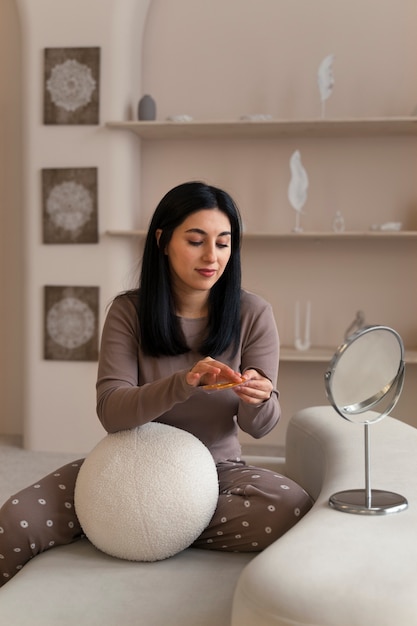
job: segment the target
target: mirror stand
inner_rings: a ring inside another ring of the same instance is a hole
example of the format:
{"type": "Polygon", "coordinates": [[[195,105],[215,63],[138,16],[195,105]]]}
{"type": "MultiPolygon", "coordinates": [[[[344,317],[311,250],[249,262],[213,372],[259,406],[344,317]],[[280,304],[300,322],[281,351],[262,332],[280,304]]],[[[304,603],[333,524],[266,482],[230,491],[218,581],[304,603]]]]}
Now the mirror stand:
{"type": "Polygon", "coordinates": [[[329,505],[333,508],[343,512],[360,514],[375,515],[382,515],[390,513],[400,512],[408,507],[408,502],[404,497],[396,493],[382,490],[375,490],[371,489],[370,471],[370,424],[365,422],[364,427],[365,457],[365,488],[342,491],[334,494],[329,499],[329,505]]]}
{"type": "Polygon", "coordinates": [[[403,343],[400,336],[391,328],[384,326],[367,326],[350,335],[337,350],[325,375],[326,394],[336,411],[347,421],[364,424],[365,476],[365,488],[342,491],[334,494],[329,499],[330,507],[345,512],[366,515],[382,515],[401,511],[409,507],[406,498],[394,492],[372,489],[370,477],[370,425],[387,416],[397,403],[403,387],[405,372],[403,343]],[[362,415],[368,411],[379,407],[378,413],[362,415]]]}

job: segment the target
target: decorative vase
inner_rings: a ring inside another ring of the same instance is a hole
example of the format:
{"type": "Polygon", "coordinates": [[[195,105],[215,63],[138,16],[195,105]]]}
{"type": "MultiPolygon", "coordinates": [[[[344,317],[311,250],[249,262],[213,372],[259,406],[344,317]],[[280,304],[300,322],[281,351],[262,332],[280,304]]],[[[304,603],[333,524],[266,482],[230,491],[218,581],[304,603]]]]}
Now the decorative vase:
{"type": "Polygon", "coordinates": [[[332,226],[333,232],[338,233],[344,232],[345,230],[345,222],[342,214],[340,211],[336,211],[335,217],[334,217],[332,226]]]}
{"type": "Polygon", "coordinates": [[[139,102],[138,107],[138,119],[144,121],[152,121],[156,119],[156,105],[155,101],[151,96],[147,94],[142,97],[139,102]]]}

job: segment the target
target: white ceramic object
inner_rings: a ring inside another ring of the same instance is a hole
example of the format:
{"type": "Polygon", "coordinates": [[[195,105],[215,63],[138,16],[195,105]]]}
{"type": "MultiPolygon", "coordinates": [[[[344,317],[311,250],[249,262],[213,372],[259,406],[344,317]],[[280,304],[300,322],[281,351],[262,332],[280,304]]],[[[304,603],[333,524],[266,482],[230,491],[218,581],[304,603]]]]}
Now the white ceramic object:
{"type": "Polygon", "coordinates": [[[301,161],[301,156],[299,150],[296,150],[292,155],[290,159],[290,167],[291,177],[288,189],[288,198],[291,205],[296,212],[296,223],[294,228],[294,232],[302,232],[300,221],[303,207],[307,199],[307,194],[309,182],[307,173],[301,161]]]}
{"type": "Polygon", "coordinates": [[[388,231],[400,231],[402,228],[402,222],[388,222],[378,225],[379,224],[374,224],[371,226],[371,230],[388,231]]]}
{"type": "Polygon", "coordinates": [[[177,122],[182,123],[190,122],[194,119],[190,116],[185,114],[180,114],[182,115],[167,116],[167,121],[177,122]]]}
{"type": "Polygon", "coordinates": [[[297,300],[295,311],[295,340],[294,344],[296,349],[300,351],[304,351],[309,349],[311,345],[310,335],[311,325],[311,302],[309,301],[307,302],[306,309],[304,329],[304,336],[302,339],[301,335],[300,304],[297,300]]]}
{"type": "Polygon", "coordinates": [[[334,78],[333,69],[334,55],[330,54],[323,59],[320,64],[318,70],[318,83],[320,95],[321,103],[321,115],[323,119],[325,116],[325,103],[332,93],[334,85],[334,78]]]}

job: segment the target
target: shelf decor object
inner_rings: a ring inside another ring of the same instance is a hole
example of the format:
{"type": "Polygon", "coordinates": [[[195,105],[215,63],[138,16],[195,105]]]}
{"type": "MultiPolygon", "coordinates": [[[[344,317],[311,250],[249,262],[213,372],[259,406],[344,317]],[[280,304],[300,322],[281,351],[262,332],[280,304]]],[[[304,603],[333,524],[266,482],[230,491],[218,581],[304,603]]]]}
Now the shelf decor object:
{"type": "Polygon", "coordinates": [[[140,100],[138,104],[138,120],[143,121],[154,121],[156,118],[156,103],[154,99],[149,94],[145,94],[140,100]]]}
{"type": "Polygon", "coordinates": [[[402,511],[408,507],[407,500],[399,494],[371,488],[370,469],[370,426],[387,416],[395,406],[403,388],[405,369],[403,341],[396,331],[386,326],[366,326],[350,336],[336,351],[328,369],[325,374],[325,385],[327,397],[339,415],[351,422],[364,425],[365,471],[365,488],[346,490],[333,494],[329,500],[329,506],[342,512],[365,515],[380,515],[402,511]]]}
{"type": "Polygon", "coordinates": [[[362,310],[358,310],[355,315],[353,320],[347,328],[344,334],[345,341],[353,334],[357,332],[362,328],[366,327],[365,319],[365,315],[362,310]]]}
{"type": "Polygon", "coordinates": [[[68,168],[42,169],[42,208],[43,230],[43,243],[50,244],[65,244],[98,243],[97,168],[68,168]]]}
{"type": "Polygon", "coordinates": [[[345,230],[345,221],[341,211],[337,210],[335,214],[332,224],[332,228],[333,232],[338,233],[344,232],[345,230]]]}
{"type": "Polygon", "coordinates": [[[99,287],[69,286],[44,286],[44,360],[77,361],[98,361],[98,345],[99,287]]]}
{"type": "Polygon", "coordinates": [[[325,116],[325,103],[332,93],[334,85],[334,78],[333,69],[334,55],[330,54],[324,58],[321,62],[319,66],[318,73],[318,83],[320,95],[321,103],[321,116],[323,120],[325,116]]]}
{"type": "Polygon", "coordinates": [[[308,350],[311,346],[310,332],[311,326],[311,303],[312,302],[308,301],[306,307],[305,319],[304,332],[304,338],[301,337],[301,323],[300,306],[300,302],[297,300],[295,310],[295,338],[294,345],[296,349],[300,351],[304,351],[308,350]]]}
{"type": "Polygon", "coordinates": [[[301,155],[299,150],[295,150],[291,156],[289,161],[291,176],[288,191],[288,198],[290,203],[296,214],[294,232],[299,233],[303,230],[300,225],[302,210],[307,199],[307,194],[309,182],[307,173],[301,161],[301,155]]]}
{"type": "Polygon", "coordinates": [[[71,124],[78,125],[95,125],[99,123],[99,86],[100,64],[100,47],[87,47],[85,48],[45,48],[44,53],[44,124],[67,125],[71,124]]]}

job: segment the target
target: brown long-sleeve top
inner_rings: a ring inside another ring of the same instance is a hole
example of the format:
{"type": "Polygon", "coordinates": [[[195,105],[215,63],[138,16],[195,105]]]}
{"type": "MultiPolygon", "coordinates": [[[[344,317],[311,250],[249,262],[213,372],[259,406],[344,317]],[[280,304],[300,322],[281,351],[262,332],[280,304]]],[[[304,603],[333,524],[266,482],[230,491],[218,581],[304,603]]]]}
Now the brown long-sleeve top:
{"type": "MultiPolygon", "coordinates": [[[[223,460],[240,458],[241,450],[238,438],[238,427],[255,438],[262,438],[276,425],[280,416],[278,393],[275,388],[270,398],[259,406],[252,406],[240,400],[231,388],[208,393],[199,387],[190,386],[186,381],[186,374],[195,362],[206,356],[198,353],[197,349],[206,325],[206,318],[192,319],[180,318],[186,340],[191,349],[188,353],[176,356],[151,357],[142,353],[139,338],[139,324],[133,296],[125,294],[115,299],[110,307],[103,329],[99,361],[97,387],[97,415],[108,433],[136,427],[152,421],[157,421],[186,430],[201,440],[210,450],[216,462],[223,460]]],[[[278,376],[279,346],[278,333],[270,304],[258,296],[242,290],[241,307],[241,334],[239,350],[233,358],[228,351],[216,358],[242,373],[248,369],[256,369],[275,384],[278,376]]]]}

